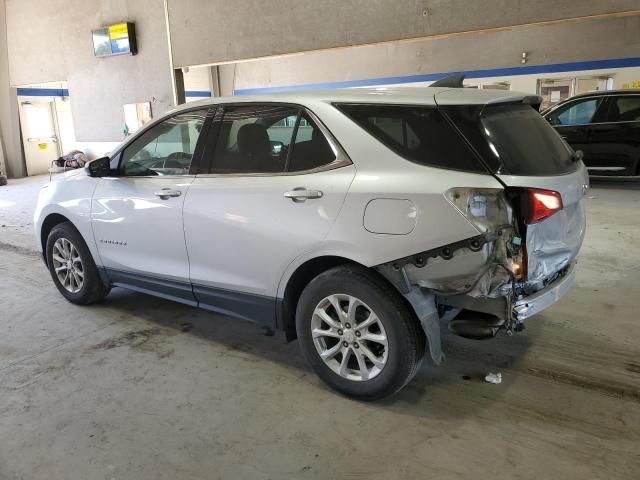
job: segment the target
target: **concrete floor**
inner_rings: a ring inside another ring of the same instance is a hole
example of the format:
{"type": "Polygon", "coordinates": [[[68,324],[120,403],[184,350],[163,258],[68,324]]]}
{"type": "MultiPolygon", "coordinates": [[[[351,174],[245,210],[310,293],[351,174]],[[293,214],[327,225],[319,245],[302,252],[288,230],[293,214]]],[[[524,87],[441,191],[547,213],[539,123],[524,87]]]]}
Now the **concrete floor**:
{"type": "Polygon", "coordinates": [[[480,343],[446,336],[447,362],[440,368],[425,365],[411,384],[395,397],[372,405],[351,401],[328,391],[303,363],[297,343],[285,344],[280,336],[264,337],[256,326],[117,288],[102,304],[81,308],[66,302],[58,293],[33,246],[30,214],[42,177],[18,180],[0,189],[0,464],[0,479],[295,479],[318,478],[417,479],[640,479],[640,333],[638,312],[640,288],[640,192],[637,186],[595,186],[588,196],[589,230],[579,266],[577,284],[566,298],[528,323],[526,333],[480,343]],[[504,383],[495,386],[481,380],[486,372],[501,370],[504,383]]]}

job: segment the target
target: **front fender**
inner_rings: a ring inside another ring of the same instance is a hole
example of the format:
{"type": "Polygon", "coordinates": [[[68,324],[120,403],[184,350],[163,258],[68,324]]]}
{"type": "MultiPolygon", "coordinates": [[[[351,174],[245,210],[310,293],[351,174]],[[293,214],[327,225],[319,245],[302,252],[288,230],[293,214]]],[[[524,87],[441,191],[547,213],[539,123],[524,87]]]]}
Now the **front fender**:
{"type": "Polygon", "coordinates": [[[34,215],[34,225],[37,249],[42,253],[44,248],[42,240],[43,227],[48,218],[52,215],[60,215],[66,218],[79,231],[88,247],[96,264],[101,264],[91,225],[91,204],[94,191],[100,179],[89,177],[84,175],[66,176],[58,181],[53,181],[43,187],[40,192],[34,215]]]}

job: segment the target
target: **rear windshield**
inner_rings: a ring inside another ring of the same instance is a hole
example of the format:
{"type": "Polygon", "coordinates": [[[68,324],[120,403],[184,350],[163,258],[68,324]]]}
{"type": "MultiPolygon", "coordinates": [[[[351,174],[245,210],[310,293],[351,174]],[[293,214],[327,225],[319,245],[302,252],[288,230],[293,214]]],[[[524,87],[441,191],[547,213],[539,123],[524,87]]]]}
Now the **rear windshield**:
{"type": "Polygon", "coordinates": [[[580,164],[572,160],[572,151],[555,130],[540,114],[529,105],[519,104],[491,105],[484,108],[481,113],[478,107],[474,113],[472,107],[456,106],[447,106],[443,109],[474,147],[494,173],[524,176],[535,176],[558,175],[575,171],[580,164]]]}
{"type": "Polygon", "coordinates": [[[409,161],[424,165],[470,172],[487,174],[487,170],[467,145],[462,137],[450,124],[437,107],[369,104],[335,104],[336,107],[386,146],[409,161]]]}

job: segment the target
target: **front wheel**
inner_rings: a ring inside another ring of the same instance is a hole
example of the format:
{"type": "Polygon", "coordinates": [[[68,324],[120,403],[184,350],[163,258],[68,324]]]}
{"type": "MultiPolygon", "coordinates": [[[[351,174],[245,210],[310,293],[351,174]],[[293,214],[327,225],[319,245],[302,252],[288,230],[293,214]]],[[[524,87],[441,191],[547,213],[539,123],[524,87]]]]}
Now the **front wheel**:
{"type": "Polygon", "coordinates": [[[61,294],[72,303],[84,305],[100,300],[108,294],[110,289],[101,279],[94,261],[88,248],[82,237],[71,223],[65,222],[55,226],[49,234],[46,246],[46,252],[47,264],[53,280],[61,294]]]}
{"type": "Polygon", "coordinates": [[[372,272],[357,266],[340,266],[323,273],[310,282],[301,295],[296,312],[296,325],[303,355],[319,377],[332,388],[346,395],[363,400],[375,400],[395,393],[411,380],[420,366],[425,350],[425,336],[414,313],[395,290],[372,272]]]}

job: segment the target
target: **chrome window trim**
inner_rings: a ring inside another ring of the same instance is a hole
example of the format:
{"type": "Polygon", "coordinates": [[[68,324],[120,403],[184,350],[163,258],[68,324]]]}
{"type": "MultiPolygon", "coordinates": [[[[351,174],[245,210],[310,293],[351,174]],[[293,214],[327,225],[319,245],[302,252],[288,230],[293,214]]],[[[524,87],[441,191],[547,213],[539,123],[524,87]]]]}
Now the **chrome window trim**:
{"type": "Polygon", "coordinates": [[[113,180],[136,179],[176,179],[195,178],[197,175],[190,173],[183,175],[176,174],[168,175],[159,175],[137,176],[133,175],[123,176],[107,176],[101,178],[103,179],[113,180]]]}
{"type": "Polygon", "coordinates": [[[554,128],[569,127],[587,126],[590,125],[606,125],[611,124],[615,125],[619,124],[640,123],[640,120],[634,120],[630,121],[608,122],[598,122],[581,124],[563,125],[552,125],[554,128]]]}
{"type": "Polygon", "coordinates": [[[333,170],[353,164],[346,152],[331,132],[315,113],[306,106],[294,103],[280,102],[231,102],[216,104],[224,110],[227,107],[258,106],[274,105],[286,107],[287,106],[292,106],[297,108],[308,115],[317,126],[323,134],[336,157],[332,162],[313,169],[287,172],[247,172],[225,173],[207,173],[197,174],[198,178],[242,177],[267,177],[294,176],[310,174],[333,170]]]}
{"type": "Polygon", "coordinates": [[[623,167],[613,166],[609,167],[605,166],[586,166],[587,170],[604,171],[623,171],[627,169],[627,167],[623,167]]]}
{"type": "Polygon", "coordinates": [[[323,172],[337,169],[352,165],[350,161],[346,162],[343,160],[338,160],[318,168],[308,170],[291,172],[277,172],[235,173],[218,173],[196,174],[197,178],[209,178],[232,177],[281,177],[305,175],[323,172]]]}

